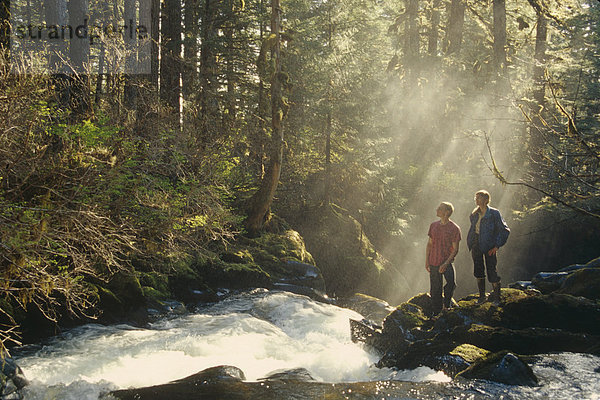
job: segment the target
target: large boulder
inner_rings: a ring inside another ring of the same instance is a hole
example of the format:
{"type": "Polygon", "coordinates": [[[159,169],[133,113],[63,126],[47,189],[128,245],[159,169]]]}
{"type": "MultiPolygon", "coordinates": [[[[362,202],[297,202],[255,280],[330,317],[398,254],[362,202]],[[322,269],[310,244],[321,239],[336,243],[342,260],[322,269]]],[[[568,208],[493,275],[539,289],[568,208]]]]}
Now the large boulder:
{"type": "Polygon", "coordinates": [[[557,292],[568,294],[575,296],[582,296],[594,300],[600,299],[600,268],[596,267],[592,268],[585,267],[577,270],[570,274],[563,282],[557,292]]]}
{"type": "Polygon", "coordinates": [[[538,386],[538,380],[531,368],[521,357],[506,351],[502,351],[491,355],[475,363],[465,370],[459,373],[457,376],[469,379],[482,379],[510,385],[533,386],[538,386]]]}
{"type": "Polygon", "coordinates": [[[547,294],[552,292],[560,288],[565,279],[570,275],[571,271],[564,271],[562,272],[540,272],[535,275],[532,279],[532,284],[537,288],[543,293],[547,294]]]}
{"type": "Polygon", "coordinates": [[[548,295],[536,295],[523,297],[517,301],[507,301],[500,311],[500,321],[498,325],[520,329],[528,327],[534,327],[558,329],[570,332],[600,335],[600,305],[594,301],[581,297],[576,297],[566,294],[553,293],[548,295]]]}
{"type": "Polygon", "coordinates": [[[377,324],[381,324],[382,322],[395,308],[389,305],[386,301],[367,295],[360,293],[355,293],[354,295],[340,299],[337,303],[339,306],[353,310],[357,312],[367,319],[377,324]]]}
{"type": "Polygon", "coordinates": [[[383,320],[383,329],[384,335],[407,337],[412,340],[411,330],[423,326],[426,322],[428,320],[423,310],[420,306],[407,302],[401,304],[383,320]]]}
{"type": "Polygon", "coordinates": [[[304,294],[313,292],[307,288],[314,289],[315,296],[319,297],[318,293],[325,292],[325,285],[322,273],[315,263],[311,254],[307,251],[303,239],[298,232],[290,229],[282,221],[277,233],[271,232],[263,232],[260,236],[250,237],[240,236],[237,241],[230,244],[227,249],[223,249],[212,256],[197,260],[193,268],[201,278],[212,288],[224,287],[239,289],[258,287],[270,288],[278,285],[277,289],[293,291],[304,294]]]}
{"type": "Polygon", "coordinates": [[[385,299],[390,294],[411,292],[409,286],[402,274],[392,263],[387,260],[374,248],[359,222],[348,213],[348,211],[334,205],[327,205],[304,211],[302,218],[298,218],[298,229],[304,238],[307,247],[315,259],[323,274],[328,292],[332,297],[347,297],[359,292],[385,299]]]}
{"type": "Polygon", "coordinates": [[[575,264],[562,268],[555,272],[541,272],[535,275],[532,279],[532,285],[547,294],[554,292],[570,294],[574,296],[582,296],[594,300],[600,299],[600,258],[597,258],[585,264],[575,264]]]}
{"type": "MultiPolygon", "coordinates": [[[[206,369],[198,373],[185,378],[162,385],[152,386],[143,388],[119,390],[111,393],[111,395],[119,399],[126,400],[156,400],[160,399],[169,400],[186,400],[198,398],[198,392],[202,388],[226,387],[228,391],[236,390],[241,392],[245,378],[243,371],[234,366],[219,366],[206,369]]],[[[206,397],[209,398],[220,398],[222,397],[206,397]]],[[[212,392],[208,391],[209,396],[212,392]]]]}
{"type": "Polygon", "coordinates": [[[296,368],[292,369],[288,369],[276,370],[269,373],[265,378],[259,379],[261,381],[301,381],[306,382],[315,381],[309,371],[304,368],[296,368]]]}
{"type": "Polygon", "coordinates": [[[493,351],[510,350],[517,353],[531,355],[552,352],[590,352],[600,339],[600,336],[570,332],[559,329],[538,328],[532,327],[521,329],[512,329],[501,327],[492,327],[484,325],[473,324],[469,326],[461,326],[456,328],[449,334],[448,339],[455,343],[467,343],[493,351]]]}
{"type": "Polygon", "coordinates": [[[20,367],[10,358],[5,358],[0,361],[0,399],[21,399],[22,397],[19,390],[29,384],[29,383],[20,367]]]}
{"type": "Polygon", "coordinates": [[[383,329],[369,331],[365,342],[379,350],[383,354],[378,366],[411,369],[423,365],[443,371],[452,376],[469,366],[475,359],[460,355],[461,346],[467,345],[476,346],[479,357],[487,350],[496,352],[506,350],[521,354],[536,354],[555,351],[592,352],[600,339],[600,306],[589,299],[562,294],[541,295],[538,291],[510,289],[501,289],[502,305],[497,306],[490,302],[477,304],[477,296],[473,295],[459,301],[458,306],[444,311],[434,318],[426,318],[420,305],[427,307],[430,299],[425,295],[420,295],[401,305],[384,320],[383,329]]]}
{"type": "Polygon", "coordinates": [[[433,322],[437,330],[448,330],[461,325],[479,324],[495,327],[505,327],[515,329],[523,329],[529,327],[560,329],[570,332],[600,335],[600,305],[593,301],[582,297],[575,297],[567,294],[557,293],[542,295],[535,291],[504,288],[500,290],[502,301],[500,307],[490,303],[478,304],[476,295],[459,300],[459,306],[446,311],[436,318],[433,322]]]}

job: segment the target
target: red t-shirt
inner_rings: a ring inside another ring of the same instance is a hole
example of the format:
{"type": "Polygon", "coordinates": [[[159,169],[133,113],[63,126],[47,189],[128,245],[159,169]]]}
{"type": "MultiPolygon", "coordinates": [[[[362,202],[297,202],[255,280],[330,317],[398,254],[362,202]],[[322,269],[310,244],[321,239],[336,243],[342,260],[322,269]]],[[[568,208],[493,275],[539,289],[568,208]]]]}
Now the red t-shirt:
{"type": "Polygon", "coordinates": [[[445,262],[452,252],[452,243],[461,241],[461,231],[459,226],[450,220],[450,221],[443,226],[440,221],[433,222],[430,226],[428,235],[432,240],[432,245],[428,261],[431,266],[438,266],[445,262]]]}

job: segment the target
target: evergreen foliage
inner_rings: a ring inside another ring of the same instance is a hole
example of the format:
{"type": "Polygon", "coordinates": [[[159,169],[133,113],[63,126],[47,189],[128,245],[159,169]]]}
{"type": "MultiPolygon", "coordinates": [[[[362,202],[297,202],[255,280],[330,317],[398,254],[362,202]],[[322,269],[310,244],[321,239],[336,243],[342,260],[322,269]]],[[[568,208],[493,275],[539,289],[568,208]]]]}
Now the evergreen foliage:
{"type": "MultiPolygon", "coordinates": [[[[124,60],[106,58],[102,45],[125,49],[125,44],[103,38],[83,56],[86,70],[75,79],[57,74],[25,74],[11,54],[2,29],[0,43],[0,307],[4,328],[3,342],[12,338],[20,310],[34,306],[54,320],[67,313],[91,314],[100,289],[116,273],[141,280],[141,289],[157,298],[166,295],[166,282],[153,273],[199,278],[191,264],[231,267],[214,260],[245,233],[248,207],[268,172],[268,163],[277,157],[282,171],[270,182],[277,187],[270,208],[295,226],[311,227],[320,206],[342,207],[379,252],[390,259],[395,268],[411,274],[410,260],[439,200],[454,199],[457,210],[471,209],[470,193],[486,185],[494,194],[508,192],[507,184],[517,186],[503,206],[516,211],[514,220],[529,228],[566,221],[571,233],[585,215],[585,230],[577,239],[589,251],[600,220],[600,160],[599,3],[595,1],[547,0],[476,2],[462,0],[350,1],[283,0],[276,11],[267,0],[169,0],[164,4],[175,23],[158,25],[157,1],[143,1],[134,16],[152,15],[152,73],[135,75],[108,69],[124,60]],[[272,33],[269,22],[274,11],[281,14],[280,31],[272,33]],[[548,34],[536,28],[544,23],[548,34]]],[[[14,0],[12,10],[36,23],[45,23],[46,11],[40,3],[14,0]]],[[[117,21],[132,13],[131,1],[110,2],[117,21]]],[[[90,17],[107,12],[104,2],[89,2],[90,17]]],[[[3,2],[0,17],[10,18],[3,2]]],[[[35,62],[51,62],[42,55],[35,62]]],[[[269,213],[258,222],[269,221],[269,213]]]]}

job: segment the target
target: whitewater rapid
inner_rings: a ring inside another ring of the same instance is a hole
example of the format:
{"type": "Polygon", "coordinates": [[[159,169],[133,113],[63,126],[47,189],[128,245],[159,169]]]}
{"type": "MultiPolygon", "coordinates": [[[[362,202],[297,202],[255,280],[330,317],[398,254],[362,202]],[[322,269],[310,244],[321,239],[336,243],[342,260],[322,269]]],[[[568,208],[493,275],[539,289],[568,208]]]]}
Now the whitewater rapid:
{"type": "Polygon", "coordinates": [[[27,346],[14,352],[14,358],[32,384],[24,389],[24,400],[97,400],[111,390],[156,385],[183,378],[208,368],[221,365],[233,365],[243,370],[247,381],[257,381],[274,371],[304,368],[319,382],[403,381],[422,382],[408,398],[431,399],[506,399],[525,400],[570,399],[600,400],[600,356],[585,354],[561,353],[539,355],[531,366],[541,382],[539,387],[510,386],[486,381],[452,381],[444,374],[425,367],[404,371],[375,368],[379,356],[361,345],[351,342],[349,320],[362,318],[358,313],[287,292],[271,292],[261,289],[229,297],[218,303],[202,307],[189,314],[164,318],[143,328],[121,325],[110,326],[88,325],[74,329],[41,345],[27,346]]]}
{"type": "Polygon", "coordinates": [[[160,320],[143,329],[124,325],[109,326],[87,325],[68,332],[39,347],[26,349],[15,354],[16,361],[33,383],[27,392],[27,398],[97,399],[100,394],[114,389],[155,385],[186,377],[207,368],[220,365],[233,365],[243,370],[248,381],[255,381],[276,370],[304,368],[319,382],[350,382],[383,380],[430,381],[446,382],[451,380],[442,373],[423,367],[410,371],[397,371],[373,367],[379,356],[362,346],[351,341],[349,319],[362,319],[361,315],[353,311],[314,301],[306,297],[285,292],[270,292],[262,289],[252,292],[233,296],[219,303],[204,307],[191,314],[160,320]]]}

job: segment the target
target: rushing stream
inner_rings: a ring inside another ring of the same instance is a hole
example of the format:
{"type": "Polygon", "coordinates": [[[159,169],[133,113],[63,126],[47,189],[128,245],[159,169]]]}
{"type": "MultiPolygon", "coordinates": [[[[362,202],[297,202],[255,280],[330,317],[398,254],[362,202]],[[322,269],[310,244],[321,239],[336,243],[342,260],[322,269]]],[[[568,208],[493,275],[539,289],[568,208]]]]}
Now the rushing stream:
{"type": "MultiPolygon", "coordinates": [[[[379,370],[373,366],[379,356],[350,341],[349,318],[362,318],[359,314],[349,310],[313,301],[305,297],[288,293],[259,290],[254,292],[233,296],[219,303],[199,309],[195,313],[162,319],[144,329],[123,325],[110,326],[88,325],[72,330],[42,345],[26,347],[15,352],[15,359],[32,383],[25,391],[25,399],[97,399],[101,394],[118,388],[139,387],[164,383],[185,377],[207,368],[219,365],[233,365],[242,369],[248,381],[256,381],[275,370],[305,368],[316,381],[334,382],[386,381],[449,382],[449,378],[442,373],[423,367],[410,371],[379,370]]],[[[533,367],[541,382],[541,388],[524,388],[477,382],[460,386],[453,383],[444,384],[456,388],[457,393],[470,393],[469,398],[502,395],[506,398],[565,398],[600,399],[600,357],[567,353],[544,356],[533,367]]],[[[432,390],[440,385],[431,383],[432,390]]]]}

